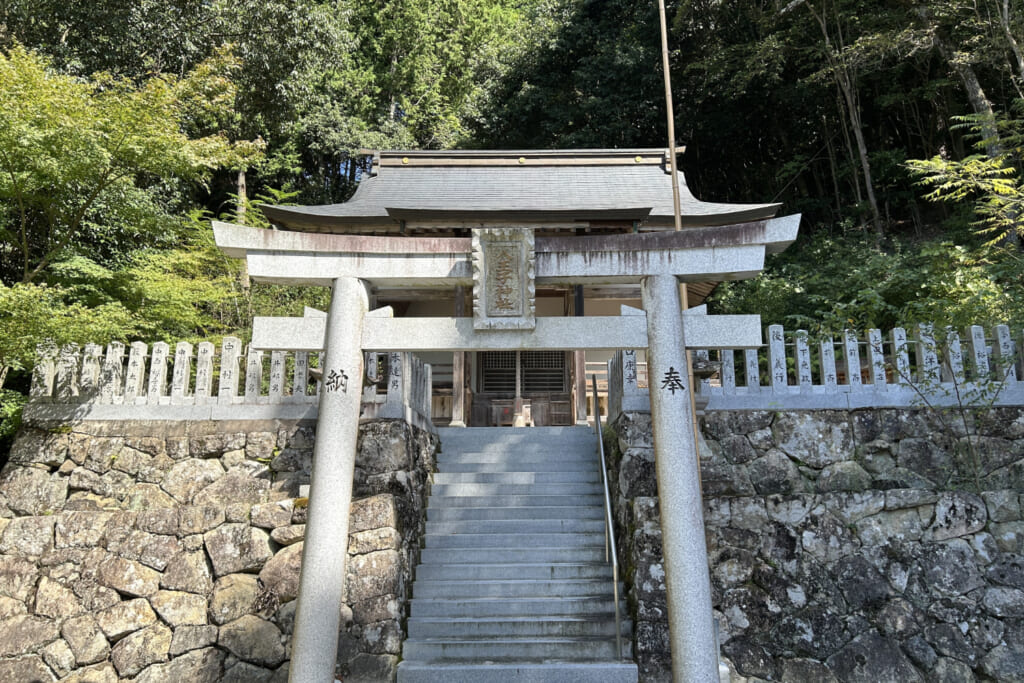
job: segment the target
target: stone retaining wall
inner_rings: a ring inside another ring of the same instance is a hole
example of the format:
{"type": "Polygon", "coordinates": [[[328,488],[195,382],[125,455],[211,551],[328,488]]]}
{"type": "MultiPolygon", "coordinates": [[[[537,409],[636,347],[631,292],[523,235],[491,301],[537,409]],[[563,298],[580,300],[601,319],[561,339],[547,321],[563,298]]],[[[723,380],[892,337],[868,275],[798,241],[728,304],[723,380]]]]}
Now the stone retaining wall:
{"type": "MultiPolygon", "coordinates": [[[[0,474],[0,681],[139,682],[286,681],[306,509],[298,487],[308,482],[314,436],[313,425],[301,422],[264,421],[227,423],[88,422],[72,426],[26,427],[13,445],[9,461],[0,474]]],[[[435,437],[401,421],[379,420],[361,425],[349,543],[347,591],[337,670],[346,682],[392,680],[400,652],[405,605],[418,550],[427,476],[434,468],[435,437]]]]}
{"type": "MultiPolygon", "coordinates": [[[[995,409],[971,425],[978,461],[972,458],[963,429],[924,410],[874,410],[802,412],[712,411],[702,420],[703,443],[701,462],[713,595],[723,652],[735,669],[734,680],[831,681],[1024,681],[1024,409],[995,409]]],[[[649,414],[626,413],[619,416],[608,436],[617,498],[616,511],[636,633],[636,651],[643,681],[670,681],[664,578],[649,414]]]]}

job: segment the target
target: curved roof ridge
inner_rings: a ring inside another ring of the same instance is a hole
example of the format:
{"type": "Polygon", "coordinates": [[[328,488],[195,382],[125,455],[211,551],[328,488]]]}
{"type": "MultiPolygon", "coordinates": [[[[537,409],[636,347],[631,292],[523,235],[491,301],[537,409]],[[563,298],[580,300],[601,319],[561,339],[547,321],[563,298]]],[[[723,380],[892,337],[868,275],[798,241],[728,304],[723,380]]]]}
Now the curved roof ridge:
{"type": "MultiPolygon", "coordinates": [[[[355,224],[392,224],[416,216],[433,219],[528,219],[532,221],[643,220],[652,225],[672,224],[673,216],[671,177],[664,149],[582,150],[520,150],[386,151],[376,154],[373,167],[379,171],[362,181],[351,199],[344,203],[304,207],[262,206],[269,219],[288,228],[329,230],[355,224]]],[[[721,225],[773,217],[780,204],[733,204],[698,201],[687,188],[684,175],[678,172],[684,226],[721,225]]]]}

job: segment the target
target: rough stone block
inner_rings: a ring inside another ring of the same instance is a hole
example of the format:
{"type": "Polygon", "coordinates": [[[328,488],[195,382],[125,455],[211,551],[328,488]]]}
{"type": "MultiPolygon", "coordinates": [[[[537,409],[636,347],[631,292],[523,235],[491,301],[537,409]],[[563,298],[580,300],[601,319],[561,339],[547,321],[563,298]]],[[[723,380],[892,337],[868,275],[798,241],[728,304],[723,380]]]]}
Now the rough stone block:
{"type": "Polygon", "coordinates": [[[45,647],[42,651],[43,659],[58,676],[66,676],[74,669],[76,664],[74,656],[71,650],[66,642],[62,640],[56,640],[45,647]]]}
{"type": "Polygon", "coordinates": [[[395,420],[376,420],[360,426],[356,460],[356,466],[370,474],[375,474],[414,469],[415,459],[408,441],[408,427],[402,422],[395,420]]]}
{"type": "Polygon", "coordinates": [[[398,552],[391,550],[386,550],[350,557],[346,569],[346,585],[349,603],[353,604],[376,597],[402,593],[403,575],[401,558],[398,552]]]}
{"type": "Polygon", "coordinates": [[[371,599],[354,603],[352,607],[352,620],[357,624],[363,625],[376,622],[401,619],[402,613],[401,604],[396,595],[383,595],[371,599]]]}
{"type": "Polygon", "coordinates": [[[908,683],[915,682],[922,682],[926,680],[896,644],[875,632],[869,632],[859,636],[837,653],[827,659],[827,663],[841,681],[879,681],[888,680],[908,683]]]}
{"type": "Polygon", "coordinates": [[[197,626],[182,626],[175,628],[169,653],[172,657],[176,657],[187,652],[207,647],[216,643],[218,631],[217,625],[199,625],[197,626]]]}
{"type": "Polygon", "coordinates": [[[0,492],[5,496],[7,508],[20,515],[43,515],[61,510],[67,496],[68,480],[55,474],[50,476],[47,470],[31,466],[23,467],[7,467],[0,476],[0,492]]]}
{"type": "Polygon", "coordinates": [[[59,467],[68,456],[71,435],[64,433],[53,433],[46,430],[30,428],[25,428],[20,431],[12,445],[7,461],[12,464],[25,465],[38,464],[50,467],[59,467]]]}
{"type": "Polygon", "coordinates": [[[225,507],[231,505],[246,504],[251,506],[265,501],[270,485],[268,481],[260,479],[238,472],[231,472],[215,481],[194,496],[193,504],[200,506],[225,507]]]}
{"type": "Polygon", "coordinates": [[[805,488],[805,482],[796,465],[781,450],[773,449],[762,457],[755,459],[747,464],[747,471],[755,491],[761,495],[801,493],[805,488]]]}
{"type": "Polygon", "coordinates": [[[202,507],[190,505],[186,505],[177,508],[180,533],[184,535],[193,534],[202,534],[218,526],[225,521],[224,510],[218,507],[206,506],[202,507]]]}
{"type": "Polygon", "coordinates": [[[818,492],[861,491],[870,487],[872,480],[871,475],[858,463],[851,461],[843,461],[826,466],[822,469],[816,482],[816,488],[818,492]]]}
{"type": "Polygon", "coordinates": [[[187,504],[192,502],[193,497],[204,488],[221,478],[226,472],[218,461],[190,458],[176,463],[168,472],[161,483],[161,487],[178,502],[187,504]]]}
{"type": "Polygon", "coordinates": [[[364,625],[362,629],[361,640],[363,651],[372,654],[386,654],[397,655],[401,653],[402,633],[400,624],[393,619],[364,625]]]}
{"type": "Polygon", "coordinates": [[[37,615],[49,617],[55,619],[64,619],[81,613],[85,609],[73,591],[50,578],[45,576],[40,579],[36,593],[35,606],[35,611],[37,615]]]}
{"type": "Polygon", "coordinates": [[[855,523],[857,535],[865,546],[872,546],[885,545],[892,543],[917,540],[921,538],[923,525],[920,514],[914,509],[902,509],[882,512],[862,519],[855,523]]]}
{"type": "Polygon", "coordinates": [[[39,557],[54,546],[54,516],[44,516],[42,517],[21,517],[10,520],[6,525],[0,538],[0,553],[24,557],[39,557]]]}
{"type": "Polygon", "coordinates": [[[305,524],[298,524],[279,527],[274,529],[271,533],[271,539],[275,542],[283,546],[291,545],[303,541],[305,534],[305,524]]]}
{"type": "Polygon", "coordinates": [[[225,657],[225,653],[215,648],[206,648],[188,652],[182,656],[176,657],[168,663],[154,664],[146,669],[136,678],[134,683],[163,683],[173,681],[179,681],[191,683],[217,683],[222,680],[225,657]]]}
{"type": "Polygon", "coordinates": [[[381,550],[401,550],[402,538],[396,529],[388,528],[380,528],[351,534],[349,538],[348,553],[352,555],[364,554],[381,550]]]}
{"type": "Polygon", "coordinates": [[[228,574],[240,572],[258,571],[272,555],[269,544],[269,536],[265,531],[251,527],[245,524],[225,524],[204,534],[204,542],[213,565],[215,576],[219,577],[228,574]]]}
{"type": "Polygon", "coordinates": [[[18,615],[0,622],[0,657],[9,657],[38,652],[46,645],[57,639],[59,635],[56,623],[50,619],[28,615],[18,615]]]}
{"type": "Polygon", "coordinates": [[[772,430],[779,449],[795,460],[813,468],[820,469],[848,458],[853,450],[852,430],[845,414],[831,411],[818,411],[813,413],[779,413],[772,425],[772,430]]]}
{"type": "Polygon", "coordinates": [[[1018,554],[1019,555],[1024,554],[1024,521],[1015,521],[993,524],[990,525],[990,530],[995,540],[997,545],[1002,552],[1018,554]]]}
{"type": "Polygon", "coordinates": [[[194,458],[204,458],[217,457],[228,451],[245,448],[246,438],[246,433],[217,433],[213,434],[193,437],[189,439],[189,453],[194,458]]]}
{"type": "Polygon", "coordinates": [[[391,655],[379,655],[364,653],[359,653],[350,661],[348,668],[348,675],[344,678],[349,683],[378,683],[395,680],[397,676],[398,657],[391,655]]]}
{"type": "Polygon", "coordinates": [[[35,586],[38,575],[36,564],[25,559],[7,556],[0,556],[0,594],[24,602],[28,599],[35,586]]]}
{"type": "Polygon", "coordinates": [[[270,622],[253,615],[246,615],[221,627],[218,638],[218,644],[240,659],[262,666],[276,666],[285,659],[285,650],[281,643],[281,633],[277,627],[270,622]]]}
{"type": "Polygon", "coordinates": [[[148,601],[142,598],[119,603],[96,613],[95,617],[96,623],[110,641],[117,641],[125,636],[155,623],[157,618],[148,601]]]}
{"type": "Polygon", "coordinates": [[[99,566],[98,579],[99,583],[129,596],[145,597],[154,594],[159,588],[160,575],[157,571],[138,562],[118,557],[109,557],[99,566]]]}
{"type": "Polygon", "coordinates": [[[985,502],[977,495],[961,492],[945,492],[940,495],[935,506],[935,518],[926,535],[927,540],[941,541],[974,533],[984,528],[987,521],[987,514],[985,502]]]}
{"type": "Polygon", "coordinates": [[[298,597],[299,577],[301,566],[303,543],[298,543],[284,548],[267,561],[259,575],[266,589],[273,592],[279,601],[286,602],[293,600],[298,597]]]}
{"type": "Polygon", "coordinates": [[[109,651],[109,644],[93,615],[87,614],[64,621],[61,627],[61,635],[68,644],[79,666],[91,664],[105,660],[109,651]]]}
{"type": "Polygon", "coordinates": [[[256,576],[247,574],[234,574],[219,578],[214,586],[210,601],[209,612],[211,621],[219,625],[233,621],[251,612],[255,601],[260,592],[256,576]]]}
{"type": "Polygon", "coordinates": [[[29,681],[43,683],[50,683],[56,680],[50,670],[39,655],[32,655],[15,659],[0,660],[0,680],[15,682],[29,681]]]}
{"type": "Polygon", "coordinates": [[[172,637],[171,629],[162,624],[155,624],[144,629],[131,634],[116,643],[111,650],[111,660],[121,677],[133,677],[151,664],[166,661],[172,637]]]}
{"type": "Polygon", "coordinates": [[[134,485],[126,495],[122,506],[126,509],[135,511],[158,508],[176,508],[180,503],[154,483],[142,483],[134,485]]]}
{"type": "Polygon", "coordinates": [[[257,504],[252,507],[251,514],[251,523],[255,526],[267,529],[273,529],[289,525],[291,520],[293,509],[293,501],[289,500],[281,500],[279,501],[257,504]]]}
{"type": "Polygon", "coordinates": [[[350,512],[350,534],[383,527],[400,528],[399,517],[395,497],[391,494],[379,494],[353,501],[350,512]]]}
{"type": "Polygon", "coordinates": [[[174,535],[178,534],[179,524],[178,520],[179,516],[178,510],[166,508],[156,508],[158,509],[144,510],[139,512],[136,518],[136,525],[139,530],[153,534],[174,535]]]}
{"type": "Polygon", "coordinates": [[[205,597],[191,593],[179,591],[159,591],[150,598],[150,603],[162,619],[172,627],[203,625],[207,623],[207,601],[205,597]]]}
{"type": "Polygon", "coordinates": [[[986,491],[981,493],[987,508],[989,519],[994,522],[1019,521],[1021,510],[1019,503],[1019,492],[1013,489],[1005,489],[997,491],[986,491]]]}
{"type": "Polygon", "coordinates": [[[186,591],[203,595],[207,594],[213,587],[212,575],[204,552],[181,552],[169,561],[160,580],[160,585],[163,589],[186,591]]]}

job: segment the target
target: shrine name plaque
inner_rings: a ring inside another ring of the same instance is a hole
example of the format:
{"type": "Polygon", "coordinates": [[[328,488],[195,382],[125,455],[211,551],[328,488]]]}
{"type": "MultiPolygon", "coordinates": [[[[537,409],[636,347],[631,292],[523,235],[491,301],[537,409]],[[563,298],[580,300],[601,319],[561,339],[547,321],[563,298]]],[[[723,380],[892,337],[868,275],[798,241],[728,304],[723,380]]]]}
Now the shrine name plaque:
{"type": "Polygon", "coordinates": [[[474,288],[474,328],[478,330],[535,329],[535,259],[533,230],[526,228],[481,228],[473,230],[472,249],[474,288]]]}

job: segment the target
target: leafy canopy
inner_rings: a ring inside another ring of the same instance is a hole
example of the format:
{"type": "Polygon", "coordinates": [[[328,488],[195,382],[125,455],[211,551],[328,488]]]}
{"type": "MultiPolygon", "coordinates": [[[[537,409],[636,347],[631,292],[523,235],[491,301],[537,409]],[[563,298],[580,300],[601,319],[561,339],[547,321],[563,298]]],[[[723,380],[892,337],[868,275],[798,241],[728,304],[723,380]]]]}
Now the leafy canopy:
{"type": "MultiPolygon", "coordinates": [[[[191,138],[184,131],[195,93],[205,90],[188,77],[157,76],[138,86],[103,73],[85,80],[53,72],[47,59],[19,46],[0,54],[0,166],[0,233],[3,261],[18,265],[1,275],[8,281],[35,282],[51,263],[59,259],[101,245],[118,233],[132,233],[137,244],[146,234],[168,229],[170,215],[166,191],[175,181],[204,182],[215,168],[244,164],[258,153],[258,143],[232,142],[220,134],[191,138]]],[[[211,78],[211,73],[202,70],[196,78],[211,78]]]]}

